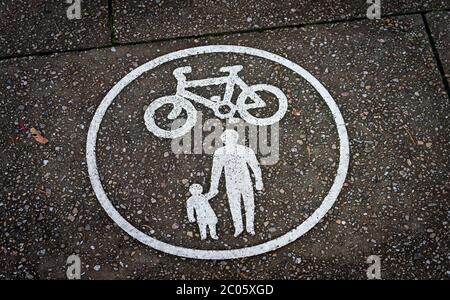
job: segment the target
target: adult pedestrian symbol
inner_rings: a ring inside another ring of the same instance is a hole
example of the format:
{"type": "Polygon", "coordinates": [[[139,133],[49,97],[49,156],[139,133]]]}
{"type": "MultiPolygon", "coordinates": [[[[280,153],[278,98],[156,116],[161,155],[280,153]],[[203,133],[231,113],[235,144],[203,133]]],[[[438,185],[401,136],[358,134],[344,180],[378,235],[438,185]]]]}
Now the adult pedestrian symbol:
{"type": "Polygon", "coordinates": [[[349,148],[345,123],[337,105],[328,91],[314,76],[299,65],[286,58],[264,50],[234,45],[211,45],[180,50],[157,57],[131,71],[111,89],[97,108],[89,129],[86,156],[90,180],[97,199],[110,218],[125,232],[145,245],[168,254],[197,259],[232,259],[257,255],[275,250],[297,240],[317,224],[334,204],[344,183],[349,163],[349,148]],[[272,164],[265,164],[265,153],[276,148],[279,158],[272,164]],[[185,151],[173,151],[174,140],[182,146],[185,151]],[[198,151],[197,147],[204,147],[205,151],[198,151]]]}

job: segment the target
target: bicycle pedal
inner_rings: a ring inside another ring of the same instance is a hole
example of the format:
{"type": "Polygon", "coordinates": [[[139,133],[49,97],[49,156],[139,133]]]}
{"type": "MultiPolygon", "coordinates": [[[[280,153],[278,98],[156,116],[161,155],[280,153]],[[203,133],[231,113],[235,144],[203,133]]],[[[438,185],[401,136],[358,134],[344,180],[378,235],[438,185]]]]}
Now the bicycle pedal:
{"type": "Polygon", "coordinates": [[[230,124],[236,124],[241,122],[241,119],[239,118],[231,117],[233,118],[229,118],[228,121],[230,124]]]}

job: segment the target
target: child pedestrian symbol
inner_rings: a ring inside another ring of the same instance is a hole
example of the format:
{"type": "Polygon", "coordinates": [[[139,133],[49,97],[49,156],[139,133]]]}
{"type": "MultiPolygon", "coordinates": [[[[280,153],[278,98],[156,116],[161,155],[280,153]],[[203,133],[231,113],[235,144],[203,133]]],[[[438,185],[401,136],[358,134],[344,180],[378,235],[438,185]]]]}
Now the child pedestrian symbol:
{"type": "Polygon", "coordinates": [[[193,223],[193,222],[197,221],[199,228],[201,240],[206,239],[207,235],[207,229],[209,229],[210,237],[216,240],[218,239],[216,233],[216,225],[218,221],[217,217],[209,203],[209,201],[212,197],[210,193],[204,195],[202,194],[203,190],[202,186],[198,184],[192,184],[189,189],[192,196],[188,199],[186,205],[189,222],[193,223]]]}

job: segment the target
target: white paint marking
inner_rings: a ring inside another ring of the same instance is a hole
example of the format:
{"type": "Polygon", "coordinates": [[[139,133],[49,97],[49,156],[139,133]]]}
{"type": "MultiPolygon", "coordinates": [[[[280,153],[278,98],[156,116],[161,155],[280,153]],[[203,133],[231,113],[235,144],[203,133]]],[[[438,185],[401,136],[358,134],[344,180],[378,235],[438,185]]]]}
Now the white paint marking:
{"type": "Polygon", "coordinates": [[[186,74],[192,72],[192,68],[189,66],[180,67],[174,70],[173,73],[177,81],[176,95],[162,97],[155,100],[149,105],[144,115],[145,122],[147,129],[158,137],[169,138],[177,138],[183,136],[193,128],[197,119],[195,107],[188,101],[190,100],[203,105],[213,110],[216,116],[223,119],[233,119],[236,112],[249,124],[261,126],[271,125],[281,120],[286,113],[288,104],[285,94],[278,88],[274,86],[265,84],[260,84],[249,86],[237,75],[244,67],[240,65],[221,67],[219,71],[229,73],[228,76],[190,81],[187,81],[186,74]],[[174,106],[168,116],[169,119],[176,119],[184,109],[187,115],[185,124],[175,130],[164,130],[157,125],[154,119],[156,111],[168,103],[174,106]],[[272,116],[264,118],[259,118],[255,117],[248,112],[249,109],[261,108],[266,106],[265,102],[259,97],[257,93],[262,91],[268,92],[275,95],[278,100],[278,111],[272,116]],[[225,91],[223,98],[215,96],[208,99],[190,92],[185,89],[190,88],[212,86],[226,84],[225,91]],[[231,99],[236,86],[242,90],[235,105],[232,103],[231,99]],[[220,110],[225,107],[229,108],[228,113],[220,110]],[[250,104],[245,103],[249,97],[253,102],[250,104]]]}
{"type": "Polygon", "coordinates": [[[238,144],[239,134],[234,130],[227,130],[220,136],[225,146],[216,150],[213,157],[213,163],[211,173],[211,180],[210,195],[214,196],[218,194],[219,183],[222,173],[224,173],[227,196],[235,230],[235,237],[239,236],[243,231],[243,219],[241,207],[241,202],[243,202],[246,222],[246,230],[249,234],[254,235],[254,210],[255,210],[253,185],[249,170],[249,166],[255,177],[256,189],[260,191],[263,189],[262,172],[259,166],[259,163],[254,152],[251,148],[238,144]]]}
{"type": "Polygon", "coordinates": [[[186,205],[189,223],[197,222],[199,227],[200,234],[201,240],[207,239],[207,229],[209,229],[211,238],[218,240],[216,232],[216,225],[218,221],[217,217],[208,201],[216,195],[209,193],[203,196],[202,193],[203,189],[201,185],[197,184],[192,184],[189,190],[192,196],[188,199],[186,205]]]}
{"type": "Polygon", "coordinates": [[[228,45],[213,45],[185,49],[167,54],[148,62],[129,73],[111,89],[100,104],[90,125],[86,145],[86,156],[91,184],[100,203],[110,217],[127,233],[141,242],[155,249],[174,255],[199,259],[232,259],[257,255],[280,248],[294,241],[314,227],[325,215],[335,202],[345,181],[349,163],[349,143],[344,120],[333,98],[322,84],[306,70],[289,60],[275,54],[265,51],[248,47],[228,45]],[[338,170],[332,186],[319,208],[306,220],[296,228],[273,240],[249,247],[229,250],[201,250],[175,246],[158,240],[147,235],[133,226],[119,214],[108,198],[101,183],[96,160],[96,146],[97,134],[106,111],[119,93],[129,84],[144,73],[170,61],[196,55],[206,54],[207,53],[240,53],[267,59],[280,64],[300,75],[312,85],[322,97],[332,113],[337,129],[340,145],[340,154],[338,170]]]}

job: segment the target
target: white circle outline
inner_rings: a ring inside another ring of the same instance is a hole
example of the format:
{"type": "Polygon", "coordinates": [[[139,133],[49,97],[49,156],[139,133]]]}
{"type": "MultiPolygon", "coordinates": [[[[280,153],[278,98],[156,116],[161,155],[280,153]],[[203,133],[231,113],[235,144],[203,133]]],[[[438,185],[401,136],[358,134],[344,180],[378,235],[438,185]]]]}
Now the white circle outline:
{"type": "Polygon", "coordinates": [[[221,260],[247,257],[261,254],[278,249],[296,240],[315,226],[325,215],[335,202],[344,183],[349,165],[349,142],[344,120],[333,98],[323,85],[310,73],[295,63],[278,55],[262,50],[243,46],[225,45],[209,45],[175,51],[156,58],[140,66],[129,73],[114,86],[103,99],[96,111],[89,128],[86,144],[86,157],[89,175],[92,186],[99,202],[111,219],[121,228],[130,235],[142,243],[155,249],[166,253],[187,258],[221,260]],[[158,66],[176,59],[184,58],[190,56],[211,53],[240,53],[267,59],[280,64],[300,75],[312,85],[323,98],[331,111],[337,128],[340,146],[340,157],[336,176],[332,186],[322,203],[305,221],[292,230],[277,238],[254,246],[227,250],[201,250],[175,246],[158,240],[147,235],[136,228],[120,215],[108,198],[102,186],[97,166],[96,155],[96,145],[97,135],[103,118],[107,110],[118,94],[130,83],[144,73],[158,66]]]}

